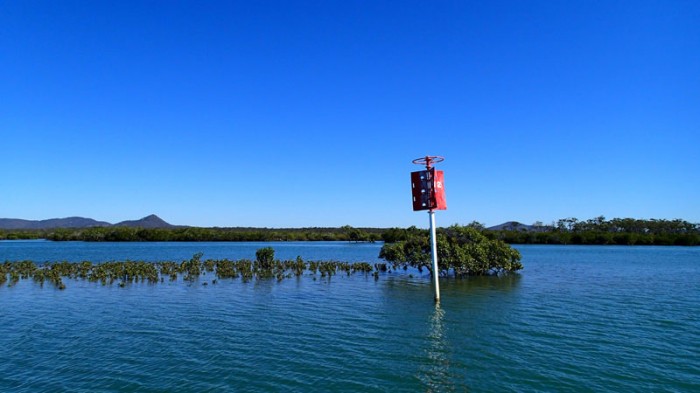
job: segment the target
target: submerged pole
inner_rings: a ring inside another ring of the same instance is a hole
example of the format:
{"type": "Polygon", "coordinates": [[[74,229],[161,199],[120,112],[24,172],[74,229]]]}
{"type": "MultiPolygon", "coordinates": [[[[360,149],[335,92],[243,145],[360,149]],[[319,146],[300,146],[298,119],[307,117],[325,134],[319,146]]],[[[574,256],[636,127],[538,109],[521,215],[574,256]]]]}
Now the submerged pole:
{"type": "Polygon", "coordinates": [[[434,298],[436,303],[439,303],[440,299],[439,279],[439,275],[437,253],[436,235],[435,220],[435,214],[433,209],[429,209],[430,225],[430,235],[431,247],[432,269],[432,275],[434,290],[434,298]]]}

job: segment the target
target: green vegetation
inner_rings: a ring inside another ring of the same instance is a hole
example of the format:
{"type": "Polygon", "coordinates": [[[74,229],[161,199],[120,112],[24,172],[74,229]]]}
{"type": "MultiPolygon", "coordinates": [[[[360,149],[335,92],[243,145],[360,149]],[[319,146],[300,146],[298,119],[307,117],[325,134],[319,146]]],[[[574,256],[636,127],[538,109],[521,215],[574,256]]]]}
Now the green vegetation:
{"type": "Polygon", "coordinates": [[[561,219],[549,226],[540,225],[533,225],[530,230],[518,230],[484,231],[485,235],[491,239],[497,239],[512,244],[568,244],[591,245],[671,245],[694,246],[700,245],[700,224],[694,224],[681,220],[645,220],[626,218],[622,219],[618,218],[607,220],[601,216],[596,218],[583,221],[573,218],[561,219]]]}
{"type": "MultiPolygon", "coordinates": [[[[438,266],[440,276],[446,276],[452,274],[456,277],[461,277],[477,275],[490,275],[515,272],[524,268],[520,262],[521,256],[519,252],[501,241],[489,239],[476,229],[471,227],[454,225],[448,228],[437,230],[438,266]]],[[[431,271],[431,254],[428,230],[424,231],[414,231],[408,235],[407,239],[393,243],[388,243],[383,246],[379,256],[392,263],[394,269],[412,267],[417,268],[420,272],[424,269],[431,271]]]]}
{"type": "MultiPolygon", "coordinates": [[[[129,227],[98,227],[79,229],[23,230],[0,230],[0,240],[43,239],[57,241],[126,242],[133,241],[331,241],[374,242],[380,240],[389,243],[405,241],[425,231],[414,226],[407,228],[355,228],[347,225],[339,228],[205,228],[193,227],[159,228],[150,229],[129,227]]],[[[482,223],[472,222],[466,226],[482,232],[490,239],[503,241],[510,244],[582,244],[589,245],[608,244],[631,245],[700,245],[700,225],[678,219],[672,220],[617,218],[608,221],[603,216],[581,222],[575,218],[561,219],[549,226],[538,222],[531,226],[524,226],[499,230],[487,230],[482,223]]]]}
{"type": "MultiPolygon", "coordinates": [[[[179,263],[171,261],[153,263],[141,261],[123,261],[94,264],[88,261],[78,263],[60,262],[47,263],[38,265],[31,261],[5,262],[0,265],[0,285],[14,286],[20,279],[31,279],[42,286],[47,281],[59,289],[66,289],[64,279],[78,279],[110,285],[116,282],[121,287],[134,283],[144,283],[155,284],[167,280],[171,282],[181,278],[185,282],[192,283],[199,280],[208,273],[213,274],[212,285],[223,279],[240,279],[246,282],[255,279],[275,279],[280,281],[286,278],[298,277],[306,273],[314,276],[318,274],[323,278],[329,278],[340,273],[350,274],[355,273],[370,274],[374,269],[379,270],[382,266],[373,266],[366,262],[351,263],[334,261],[306,262],[299,256],[294,260],[274,260],[274,250],[268,247],[256,251],[256,262],[245,259],[234,261],[226,259],[218,260],[202,260],[203,253],[196,254],[190,259],[179,263]]],[[[203,281],[202,285],[208,285],[209,281],[203,281]]]]}
{"type": "Polygon", "coordinates": [[[6,230],[0,229],[0,240],[28,240],[47,239],[47,232],[42,230],[6,230]]]}
{"type": "Polygon", "coordinates": [[[274,249],[271,247],[267,247],[256,250],[256,264],[259,268],[264,270],[271,269],[274,263],[274,249]]]}
{"type": "Polygon", "coordinates": [[[281,229],[259,228],[208,228],[192,227],[162,228],[107,227],[78,228],[74,229],[62,228],[47,230],[0,230],[0,240],[35,239],[44,239],[56,241],[126,242],[139,241],[333,241],[374,242],[380,240],[383,229],[373,228],[355,228],[348,226],[338,228],[287,228],[281,229]]]}

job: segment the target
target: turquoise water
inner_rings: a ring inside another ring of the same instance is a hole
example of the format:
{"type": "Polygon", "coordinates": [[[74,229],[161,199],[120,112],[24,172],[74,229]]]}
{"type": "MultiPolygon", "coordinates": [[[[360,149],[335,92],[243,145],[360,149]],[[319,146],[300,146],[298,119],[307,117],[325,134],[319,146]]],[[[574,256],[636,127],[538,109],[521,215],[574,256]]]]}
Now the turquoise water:
{"type": "MultiPolygon", "coordinates": [[[[38,392],[63,391],[435,391],[700,391],[700,248],[654,247],[519,246],[525,268],[518,276],[461,280],[441,279],[442,303],[434,306],[429,277],[403,271],[382,274],[379,279],[358,274],[325,279],[309,276],[278,281],[221,280],[215,285],[172,283],[130,285],[124,288],[71,280],[64,291],[23,281],[12,287],[0,286],[0,349],[0,391],[38,392]]],[[[268,245],[275,247],[278,257],[375,262],[381,244],[315,243],[96,243],[0,242],[0,260],[121,260],[125,259],[182,260],[201,250],[206,258],[254,258],[255,249],[268,245]]]]}

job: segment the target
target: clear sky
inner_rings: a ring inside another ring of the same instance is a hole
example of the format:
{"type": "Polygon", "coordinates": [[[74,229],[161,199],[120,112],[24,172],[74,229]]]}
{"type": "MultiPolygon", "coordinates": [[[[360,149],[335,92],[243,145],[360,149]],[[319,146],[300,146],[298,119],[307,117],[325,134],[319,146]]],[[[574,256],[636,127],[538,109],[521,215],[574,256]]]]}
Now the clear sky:
{"type": "Polygon", "coordinates": [[[427,213],[411,211],[410,172],[421,169],[410,161],[423,155],[443,155],[448,209],[437,213],[438,225],[479,221],[490,226],[511,220],[548,223],[564,217],[680,218],[700,223],[700,1],[349,1],[15,1],[0,2],[0,217],[34,219],[81,216],[114,222],[155,214],[174,224],[205,226],[300,227],[353,225],[357,227],[428,226],[427,213]]]}

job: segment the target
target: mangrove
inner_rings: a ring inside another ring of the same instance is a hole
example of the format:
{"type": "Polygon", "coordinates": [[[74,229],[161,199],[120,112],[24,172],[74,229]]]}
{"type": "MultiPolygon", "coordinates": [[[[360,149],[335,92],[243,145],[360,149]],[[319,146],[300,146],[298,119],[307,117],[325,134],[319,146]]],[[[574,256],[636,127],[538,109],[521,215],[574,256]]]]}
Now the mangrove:
{"type": "MultiPolygon", "coordinates": [[[[127,242],[171,241],[175,242],[222,241],[240,242],[248,241],[329,241],[368,242],[383,241],[387,243],[402,242],[425,231],[414,226],[406,228],[356,228],[346,225],[338,228],[250,228],[244,227],[222,228],[184,227],[166,228],[108,227],[5,230],[0,229],[0,240],[17,240],[44,239],[54,241],[127,242]]],[[[604,245],[672,245],[695,246],[700,245],[700,225],[683,220],[616,218],[608,220],[602,216],[587,220],[579,220],[575,218],[564,218],[548,225],[538,222],[528,225],[513,222],[489,228],[476,221],[466,225],[482,233],[490,239],[500,240],[509,244],[557,244],[604,245]]]]}
{"type": "MultiPolygon", "coordinates": [[[[223,279],[240,279],[245,282],[257,279],[261,280],[272,279],[281,280],[306,274],[315,275],[320,274],[323,279],[342,273],[349,275],[355,273],[368,275],[374,270],[373,266],[366,262],[314,261],[305,261],[299,256],[293,260],[279,260],[274,257],[274,249],[267,247],[256,251],[256,260],[202,259],[203,253],[194,254],[190,259],[179,262],[170,261],[158,262],[134,261],[115,261],[100,263],[94,263],[87,261],[72,263],[64,261],[37,264],[32,261],[6,261],[0,265],[0,285],[6,284],[12,286],[24,279],[30,279],[42,286],[47,282],[59,289],[66,289],[64,279],[83,280],[109,285],[116,283],[121,287],[134,283],[158,284],[166,281],[176,281],[181,278],[183,282],[192,283],[200,279],[209,272],[215,277],[210,283],[215,284],[223,279]]],[[[208,285],[208,281],[204,281],[203,285],[208,285]]]]}
{"type": "Polygon", "coordinates": [[[432,272],[431,251],[428,230],[416,231],[405,240],[385,244],[382,248],[379,256],[391,263],[394,270],[401,268],[405,270],[409,267],[415,268],[422,272],[425,268],[432,274],[443,276],[452,275],[459,278],[469,276],[497,275],[517,272],[523,268],[520,253],[501,240],[490,239],[477,229],[467,226],[454,225],[447,228],[438,228],[437,233],[438,272],[432,272]]]}

